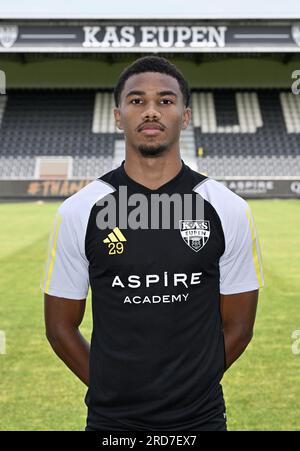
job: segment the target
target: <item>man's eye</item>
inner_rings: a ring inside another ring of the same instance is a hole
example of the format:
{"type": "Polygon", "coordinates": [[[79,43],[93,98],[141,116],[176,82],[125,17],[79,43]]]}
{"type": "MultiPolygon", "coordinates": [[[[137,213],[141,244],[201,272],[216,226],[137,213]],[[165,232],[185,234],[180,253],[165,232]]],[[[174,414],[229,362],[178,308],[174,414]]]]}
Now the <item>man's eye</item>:
{"type": "Polygon", "coordinates": [[[137,99],[133,99],[129,102],[134,104],[138,104],[143,101],[141,100],[143,99],[141,99],[135,98],[137,99]]]}
{"type": "Polygon", "coordinates": [[[170,99],[162,99],[161,101],[165,104],[171,104],[174,102],[170,99]]]}

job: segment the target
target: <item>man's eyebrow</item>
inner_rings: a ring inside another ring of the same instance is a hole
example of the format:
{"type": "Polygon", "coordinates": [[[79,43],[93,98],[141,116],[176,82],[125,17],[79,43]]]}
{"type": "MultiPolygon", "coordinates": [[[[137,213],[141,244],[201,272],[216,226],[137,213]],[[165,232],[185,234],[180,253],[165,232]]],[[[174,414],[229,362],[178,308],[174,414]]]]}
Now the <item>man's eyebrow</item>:
{"type": "Polygon", "coordinates": [[[161,91],[157,93],[157,94],[161,96],[170,95],[176,97],[177,97],[177,94],[174,92],[170,90],[163,90],[165,91],[161,91]]]}
{"type": "Polygon", "coordinates": [[[143,91],[136,90],[132,90],[128,92],[126,96],[126,98],[133,95],[145,95],[145,92],[143,91]]]}
{"type": "MultiPolygon", "coordinates": [[[[139,95],[141,96],[146,94],[146,92],[137,90],[132,90],[127,93],[126,98],[135,95],[139,95]]],[[[165,90],[163,91],[157,92],[157,95],[162,96],[170,95],[176,97],[177,97],[177,94],[171,90],[165,90]]]]}

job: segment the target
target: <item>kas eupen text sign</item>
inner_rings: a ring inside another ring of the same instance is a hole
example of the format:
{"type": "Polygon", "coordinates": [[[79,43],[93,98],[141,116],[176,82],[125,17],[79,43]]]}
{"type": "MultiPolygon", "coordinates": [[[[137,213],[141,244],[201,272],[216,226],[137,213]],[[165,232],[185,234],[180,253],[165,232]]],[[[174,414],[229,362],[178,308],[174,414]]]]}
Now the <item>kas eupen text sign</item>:
{"type": "Polygon", "coordinates": [[[35,52],[39,51],[58,52],[124,52],[145,52],[150,51],[173,52],[201,52],[206,51],[210,52],[225,51],[231,52],[236,51],[300,51],[300,23],[289,26],[242,26],[223,25],[193,22],[185,25],[169,25],[165,24],[149,25],[109,25],[101,23],[97,25],[67,26],[53,26],[47,25],[29,26],[0,23],[0,52],[35,52]]]}

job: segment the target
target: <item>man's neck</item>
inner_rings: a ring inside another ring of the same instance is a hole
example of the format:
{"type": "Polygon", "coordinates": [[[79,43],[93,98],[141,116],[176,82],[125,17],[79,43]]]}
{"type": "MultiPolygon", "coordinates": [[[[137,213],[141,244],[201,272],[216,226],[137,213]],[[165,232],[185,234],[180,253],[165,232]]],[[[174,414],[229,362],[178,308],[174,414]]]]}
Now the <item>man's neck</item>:
{"type": "Polygon", "coordinates": [[[179,152],[174,155],[169,154],[156,157],[149,158],[138,155],[134,155],[130,153],[126,153],[124,169],[128,176],[136,182],[148,188],[153,190],[157,189],[175,177],[180,171],[182,167],[182,161],[179,152]]]}

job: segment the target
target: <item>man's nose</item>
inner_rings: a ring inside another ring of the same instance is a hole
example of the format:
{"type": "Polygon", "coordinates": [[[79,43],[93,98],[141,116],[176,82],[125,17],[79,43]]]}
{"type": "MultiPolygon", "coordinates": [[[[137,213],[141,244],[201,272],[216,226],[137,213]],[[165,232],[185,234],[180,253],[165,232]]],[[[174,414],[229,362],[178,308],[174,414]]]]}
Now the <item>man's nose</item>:
{"type": "Polygon", "coordinates": [[[154,119],[159,120],[161,117],[161,113],[157,110],[153,104],[149,104],[147,108],[143,111],[142,115],[142,119],[145,120],[147,119],[154,120],[154,119]]]}

